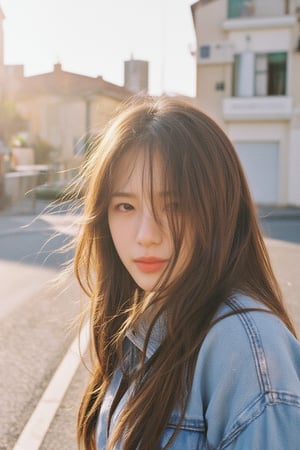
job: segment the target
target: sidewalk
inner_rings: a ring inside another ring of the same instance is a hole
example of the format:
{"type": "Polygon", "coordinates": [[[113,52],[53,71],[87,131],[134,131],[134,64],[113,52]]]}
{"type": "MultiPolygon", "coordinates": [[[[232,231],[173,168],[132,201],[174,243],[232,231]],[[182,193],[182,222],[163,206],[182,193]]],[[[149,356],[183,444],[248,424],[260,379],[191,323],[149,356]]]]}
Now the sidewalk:
{"type": "Polygon", "coordinates": [[[299,340],[300,338],[300,246],[299,244],[271,239],[266,239],[266,243],[270,256],[273,269],[282,291],[285,303],[296,328],[299,340]]]}

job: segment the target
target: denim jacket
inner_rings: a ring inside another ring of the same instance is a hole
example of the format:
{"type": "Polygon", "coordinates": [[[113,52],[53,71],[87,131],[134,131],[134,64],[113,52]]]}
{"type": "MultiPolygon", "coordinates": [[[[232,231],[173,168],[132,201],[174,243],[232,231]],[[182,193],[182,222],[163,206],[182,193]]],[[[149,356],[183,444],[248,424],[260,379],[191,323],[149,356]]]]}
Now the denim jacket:
{"type": "MultiPolygon", "coordinates": [[[[300,450],[300,344],[275,315],[260,311],[256,312],[252,311],[224,318],[211,328],[202,345],[198,355],[191,391],[185,416],[178,433],[170,448],[176,450],[300,450]]],[[[98,450],[106,450],[107,419],[111,403],[121,380],[122,375],[119,369],[115,374],[105,396],[99,415],[96,433],[98,450]]],[[[218,314],[223,315],[238,308],[263,308],[261,304],[248,297],[238,294],[223,305],[218,314]]],[[[175,410],[162,437],[161,446],[166,444],[179,421],[180,413],[175,410]]],[[[113,415],[110,432],[130,394],[128,391],[121,400],[113,415]]],[[[155,339],[149,344],[149,356],[153,353],[159,344],[155,339]]],[[[130,344],[140,347],[141,343],[133,334],[130,338],[130,344]]],[[[117,449],[122,449],[121,443],[117,449]]]]}

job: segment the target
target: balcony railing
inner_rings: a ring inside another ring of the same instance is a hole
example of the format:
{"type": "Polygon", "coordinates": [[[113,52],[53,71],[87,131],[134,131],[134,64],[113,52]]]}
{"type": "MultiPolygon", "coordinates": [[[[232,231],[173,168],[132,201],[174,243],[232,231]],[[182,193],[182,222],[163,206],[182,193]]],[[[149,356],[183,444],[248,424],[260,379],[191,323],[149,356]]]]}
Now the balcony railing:
{"type": "Polygon", "coordinates": [[[292,98],[287,96],[268,96],[264,97],[236,97],[224,98],[223,103],[223,114],[224,120],[244,121],[263,120],[287,120],[291,119],[293,111],[292,106],[292,98]]]}

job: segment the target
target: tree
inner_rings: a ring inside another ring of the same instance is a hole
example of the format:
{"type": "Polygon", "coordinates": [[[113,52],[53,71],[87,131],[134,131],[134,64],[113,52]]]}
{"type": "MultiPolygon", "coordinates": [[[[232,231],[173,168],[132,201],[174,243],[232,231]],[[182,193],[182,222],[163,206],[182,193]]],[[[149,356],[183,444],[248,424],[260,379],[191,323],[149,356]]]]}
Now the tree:
{"type": "Polygon", "coordinates": [[[4,100],[0,102],[0,138],[2,138],[5,143],[8,143],[13,136],[20,132],[25,130],[27,127],[27,122],[18,114],[15,103],[10,100],[4,100]]]}
{"type": "Polygon", "coordinates": [[[57,154],[58,149],[54,146],[39,137],[38,136],[32,144],[32,147],[34,151],[35,163],[38,164],[48,164],[53,162],[53,158],[55,154],[57,154]]]}

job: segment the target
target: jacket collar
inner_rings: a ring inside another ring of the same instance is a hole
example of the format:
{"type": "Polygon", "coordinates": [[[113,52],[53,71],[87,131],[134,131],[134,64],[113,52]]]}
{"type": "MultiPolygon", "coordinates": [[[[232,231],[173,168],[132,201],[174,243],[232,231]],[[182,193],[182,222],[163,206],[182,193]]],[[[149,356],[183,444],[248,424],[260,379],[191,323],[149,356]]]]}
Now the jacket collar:
{"type": "MultiPolygon", "coordinates": [[[[152,330],[148,343],[146,351],[146,356],[148,360],[156,351],[160,345],[164,338],[165,334],[165,316],[160,316],[155,323],[152,330]]],[[[127,337],[140,351],[144,351],[144,345],[148,329],[149,324],[146,317],[142,317],[139,321],[135,327],[127,332],[127,337]]]]}

